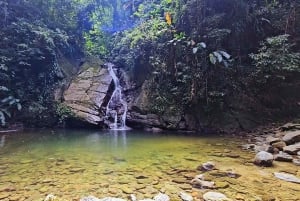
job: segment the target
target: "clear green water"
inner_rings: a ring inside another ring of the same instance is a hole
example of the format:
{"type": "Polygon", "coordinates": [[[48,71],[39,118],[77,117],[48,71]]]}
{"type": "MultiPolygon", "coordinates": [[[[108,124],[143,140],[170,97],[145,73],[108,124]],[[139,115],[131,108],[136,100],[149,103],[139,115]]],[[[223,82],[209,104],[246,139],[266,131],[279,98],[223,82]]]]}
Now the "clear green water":
{"type": "Polygon", "coordinates": [[[79,200],[82,196],[93,195],[99,198],[109,196],[127,198],[131,193],[136,195],[139,199],[152,197],[159,192],[164,192],[171,196],[172,200],[180,200],[177,193],[184,191],[193,195],[196,200],[200,200],[202,194],[208,190],[193,188],[190,182],[193,177],[201,172],[196,170],[197,166],[205,162],[212,161],[216,163],[218,169],[204,174],[207,180],[215,181],[217,185],[217,191],[222,192],[235,200],[268,200],[273,197],[279,200],[299,200],[300,190],[300,185],[277,180],[273,177],[272,172],[277,171],[288,171],[295,174],[300,174],[296,166],[286,163],[276,163],[274,168],[265,169],[254,166],[251,162],[254,154],[240,150],[240,146],[245,139],[229,136],[196,136],[173,133],[164,133],[156,134],[137,131],[103,131],[44,130],[19,133],[0,135],[0,200],[40,200],[50,193],[67,200],[79,200]],[[240,174],[240,178],[230,178],[223,173],[230,170],[240,174]]]}

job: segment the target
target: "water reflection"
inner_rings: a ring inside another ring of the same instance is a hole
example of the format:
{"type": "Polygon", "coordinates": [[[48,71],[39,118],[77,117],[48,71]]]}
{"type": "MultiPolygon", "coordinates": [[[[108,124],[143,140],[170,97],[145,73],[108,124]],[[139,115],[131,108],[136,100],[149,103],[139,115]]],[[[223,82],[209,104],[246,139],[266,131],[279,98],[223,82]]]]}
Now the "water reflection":
{"type": "Polygon", "coordinates": [[[100,145],[101,140],[102,141],[106,141],[110,147],[114,148],[112,149],[119,148],[127,148],[127,134],[125,130],[109,130],[108,132],[104,134],[100,132],[96,132],[89,135],[86,138],[87,143],[96,143],[100,145]]]}
{"type": "Polygon", "coordinates": [[[4,147],[6,138],[6,135],[2,135],[4,136],[1,136],[0,143],[0,148],[4,147]]]}
{"type": "Polygon", "coordinates": [[[110,133],[111,136],[113,136],[113,144],[111,144],[115,147],[117,147],[121,148],[119,147],[127,148],[127,135],[125,130],[111,130],[110,133]]]}

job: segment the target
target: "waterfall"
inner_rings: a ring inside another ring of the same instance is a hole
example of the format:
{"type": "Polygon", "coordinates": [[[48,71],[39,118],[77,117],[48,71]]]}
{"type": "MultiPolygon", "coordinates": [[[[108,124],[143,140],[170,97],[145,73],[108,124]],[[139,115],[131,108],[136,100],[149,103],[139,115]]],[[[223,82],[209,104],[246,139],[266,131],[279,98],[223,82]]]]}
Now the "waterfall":
{"type": "Polygon", "coordinates": [[[120,84],[120,82],[113,69],[114,64],[110,63],[105,64],[107,65],[109,73],[113,80],[114,84],[114,90],[106,108],[106,117],[105,119],[109,121],[109,125],[110,129],[115,130],[127,130],[130,128],[126,126],[126,117],[128,109],[127,103],[124,99],[122,93],[122,88],[120,84]],[[114,122],[110,122],[111,119],[114,122]]]}

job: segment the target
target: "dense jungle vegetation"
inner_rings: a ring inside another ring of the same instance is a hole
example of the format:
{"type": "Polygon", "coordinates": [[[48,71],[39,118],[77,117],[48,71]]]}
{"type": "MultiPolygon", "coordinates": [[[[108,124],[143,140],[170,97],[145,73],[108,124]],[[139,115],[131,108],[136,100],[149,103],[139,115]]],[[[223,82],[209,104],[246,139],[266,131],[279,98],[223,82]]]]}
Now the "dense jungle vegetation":
{"type": "Polygon", "coordinates": [[[259,117],[271,118],[276,117],[281,118],[294,117],[299,114],[299,100],[300,51],[300,2],[296,0],[48,0],[0,0],[0,120],[1,126],[6,126],[10,123],[21,122],[29,126],[52,126],[57,125],[72,112],[60,104],[61,95],[56,93],[58,88],[64,88],[80,68],[80,64],[89,56],[97,56],[103,60],[112,62],[126,70],[137,86],[141,86],[146,79],[151,101],[149,107],[152,113],[160,114],[165,111],[172,113],[188,112],[199,118],[217,116],[235,113],[237,107],[254,113],[259,117]]]}

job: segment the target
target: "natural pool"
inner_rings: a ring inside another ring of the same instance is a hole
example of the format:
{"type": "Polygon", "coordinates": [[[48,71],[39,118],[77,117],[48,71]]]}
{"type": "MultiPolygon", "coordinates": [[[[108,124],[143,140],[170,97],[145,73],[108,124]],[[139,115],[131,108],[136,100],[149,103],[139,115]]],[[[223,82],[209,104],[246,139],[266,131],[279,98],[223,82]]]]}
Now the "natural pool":
{"type": "Polygon", "coordinates": [[[50,193],[67,200],[79,200],[82,196],[93,195],[100,198],[109,196],[127,198],[131,194],[135,194],[138,199],[151,198],[159,192],[163,192],[169,195],[172,200],[180,200],[178,193],[184,191],[194,196],[195,200],[201,200],[202,194],[209,190],[193,188],[190,182],[195,175],[201,174],[197,167],[206,161],[213,161],[216,165],[217,170],[204,173],[206,179],[216,182],[216,191],[221,192],[234,200],[260,200],[267,201],[272,200],[293,201],[300,200],[300,185],[276,179],[272,173],[276,171],[285,171],[300,176],[300,168],[290,163],[274,162],[275,166],[271,168],[263,168],[252,165],[253,154],[240,148],[245,140],[241,137],[227,136],[213,136],[191,135],[175,133],[163,133],[157,134],[140,131],[95,131],[83,130],[79,131],[71,130],[41,130],[37,131],[29,131],[20,133],[0,134],[0,201],[42,200],[50,193]],[[242,176],[236,178],[228,177],[227,171],[234,172],[242,176]]]}

